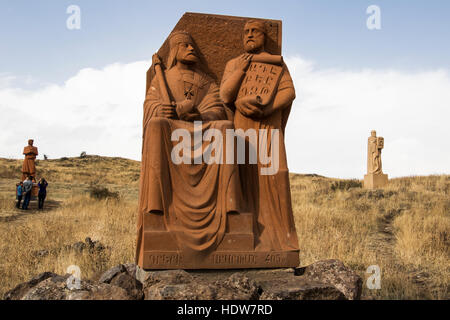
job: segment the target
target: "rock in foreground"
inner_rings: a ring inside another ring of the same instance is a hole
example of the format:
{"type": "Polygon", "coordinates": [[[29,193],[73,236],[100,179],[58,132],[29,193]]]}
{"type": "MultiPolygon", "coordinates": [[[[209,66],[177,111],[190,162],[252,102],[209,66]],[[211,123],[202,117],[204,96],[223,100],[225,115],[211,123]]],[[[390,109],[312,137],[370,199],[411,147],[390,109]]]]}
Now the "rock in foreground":
{"type": "Polygon", "coordinates": [[[119,265],[105,272],[97,282],[81,280],[75,288],[68,283],[69,275],[62,276],[49,272],[43,273],[35,277],[28,282],[20,284],[5,294],[4,299],[11,300],[139,300],[143,299],[154,300],[176,300],[180,299],[195,300],[215,299],[220,300],[321,300],[360,299],[363,280],[351,270],[347,268],[339,260],[326,260],[317,262],[306,267],[295,269],[281,269],[188,271],[180,270],[146,271],[132,264],[119,265]]]}

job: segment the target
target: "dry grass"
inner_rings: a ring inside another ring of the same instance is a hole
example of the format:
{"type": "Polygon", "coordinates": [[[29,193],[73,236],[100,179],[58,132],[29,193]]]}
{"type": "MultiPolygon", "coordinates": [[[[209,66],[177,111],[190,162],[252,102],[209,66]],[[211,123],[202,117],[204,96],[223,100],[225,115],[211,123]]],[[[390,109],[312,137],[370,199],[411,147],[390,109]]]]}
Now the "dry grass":
{"type": "MultiPolygon", "coordinates": [[[[450,176],[411,177],[391,180],[388,187],[383,190],[370,191],[362,189],[360,181],[331,179],[318,176],[291,174],[291,185],[295,220],[300,242],[302,266],[321,259],[337,258],[356,271],[365,279],[369,276],[364,273],[369,265],[380,265],[382,272],[381,290],[370,290],[364,287],[363,297],[382,299],[448,299],[450,284],[449,258],[450,204],[450,176]]],[[[38,173],[49,181],[49,208],[43,211],[23,212],[14,208],[14,184],[20,176],[21,161],[0,159],[0,295],[21,282],[42,271],[63,273],[71,263],[80,266],[83,278],[96,278],[104,270],[119,263],[134,261],[139,168],[139,162],[124,159],[89,156],[85,158],[40,161],[37,166],[38,173]],[[82,241],[87,237],[101,241],[107,249],[93,253],[62,249],[69,244],[82,241]],[[118,199],[99,200],[88,196],[92,186],[107,187],[110,191],[119,193],[118,199]],[[36,253],[44,249],[50,253],[41,257],[36,253]]]]}
{"type": "Polygon", "coordinates": [[[308,264],[320,259],[337,258],[357,271],[365,280],[369,275],[364,273],[369,265],[379,265],[382,273],[381,290],[369,290],[364,286],[363,295],[368,298],[399,299],[448,299],[450,284],[450,254],[449,250],[450,214],[450,200],[449,196],[450,176],[435,176],[392,179],[384,190],[369,191],[358,187],[332,191],[337,179],[291,175],[292,195],[296,225],[300,241],[302,264],[308,264]]]}
{"type": "MultiPolygon", "coordinates": [[[[95,278],[109,267],[122,263],[134,261],[138,184],[140,166],[139,162],[118,158],[106,158],[93,156],[85,158],[72,158],[65,160],[56,160],[38,161],[37,172],[49,181],[47,204],[44,211],[33,210],[25,212],[14,208],[15,183],[20,177],[20,161],[0,159],[0,295],[16,285],[43,271],[52,271],[63,275],[68,267],[73,264],[80,266],[83,278],[95,278]],[[83,240],[87,237],[100,241],[107,248],[99,252],[78,252],[64,247],[83,240]],[[90,192],[96,187],[100,188],[107,187],[113,195],[119,194],[118,199],[100,199],[90,196],[90,192]],[[38,255],[41,250],[48,251],[47,255],[38,255]]],[[[35,210],[37,203],[31,202],[30,208],[35,210]]]]}
{"type": "Polygon", "coordinates": [[[78,196],[67,200],[62,207],[51,212],[35,213],[25,220],[12,223],[3,223],[1,227],[0,240],[2,244],[2,256],[0,268],[0,286],[2,291],[15,285],[19,282],[27,281],[32,276],[44,271],[53,271],[60,274],[64,274],[68,266],[74,264],[80,266],[83,277],[90,278],[98,276],[98,273],[115,264],[133,261],[133,251],[135,236],[135,221],[136,205],[127,201],[105,200],[100,201],[92,199],[88,196],[78,196]],[[84,240],[87,236],[99,240],[107,249],[90,254],[86,251],[79,253],[74,250],[66,250],[65,246],[84,240]],[[49,254],[42,256],[37,255],[40,250],[47,250],[49,254]]]}

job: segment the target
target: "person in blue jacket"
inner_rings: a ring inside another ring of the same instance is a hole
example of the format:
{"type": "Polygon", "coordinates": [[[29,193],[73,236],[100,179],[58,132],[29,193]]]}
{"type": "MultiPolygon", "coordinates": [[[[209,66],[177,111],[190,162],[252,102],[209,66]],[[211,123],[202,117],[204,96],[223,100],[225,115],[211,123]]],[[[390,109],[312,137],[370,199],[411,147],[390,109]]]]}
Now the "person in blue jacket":
{"type": "Polygon", "coordinates": [[[19,208],[20,208],[20,205],[22,200],[23,194],[23,183],[21,180],[17,186],[17,202],[16,207],[19,208]]]}

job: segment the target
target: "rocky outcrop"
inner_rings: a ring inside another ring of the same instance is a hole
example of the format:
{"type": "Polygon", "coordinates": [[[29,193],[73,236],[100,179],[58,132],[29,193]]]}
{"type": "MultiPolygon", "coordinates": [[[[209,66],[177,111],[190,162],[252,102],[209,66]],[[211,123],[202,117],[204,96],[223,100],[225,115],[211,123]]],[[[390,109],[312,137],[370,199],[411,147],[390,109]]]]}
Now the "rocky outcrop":
{"type": "Polygon", "coordinates": [[[225,272],[222,274],[218,272],[191,272],[189,273],[183,270],[155,271],[146,272],[139,268],[138,274],[139,278],[143,282],[145,299],[150,300],[231,300],[251,300],[258,299],[259,295],[259,287],[257,283],[251,280],[244,274],[240,272],[231,274],[225,272]]]}
{"type": "Polygon", "coordinates": [[[137,280],[135,276],[136,270],[136,265],[128,264],[126,265],[119,265],[109,270],[102,274],[99,280],[99,283],[112,285],[112,286],[124,289],[131,298],[135,300],[141,300],[143,297],[143,286],[141,282],[137,280]]]}
{"type": "Polygon", "coordinates": [[[70,289],[71,285],[68,285],[68,279],[70,275],[61,276],[56,274],[46,272],[37,276],[27,283],[20,285],[5,294],[4,298],[8,300],[131,300],[135,298],[128,294],[126,290],[120,287],[108,284],[81,280],[79,285],[75,288],[70,289]]]}
{"type": "Polygon", "coordinates": [[[57,277],[58,275],[54,273],[50,272],[44,272],[32,278],[30,281],[22,283],[17,286],[13,289],[9,291],[4,295],[4,299],[7,300],[17,300],[24,296],[26,293],[43,281],[49,278],[57,277]]]}
{"type": "Polygon", "coordinates": [[[69,275],[63,276],[48,272],[38,275],[29,281],[18,286],[5,294],[4,299],[41,300],[139,300],[143,299],[154,300],[204,300],[208,299],[221,300],[320,300],[359,299],[361,295],[362,279],[338,260],[325,260],[302,268],[292,269],[205,270],[187,271],[181,270],[147,271],[141,269],[133,264],[126,264],[115,266],[101,275],[98,281],[89,281],[81,280],[76,288],[68,284],[69,275]]]}
{"type": "Polygon", "coordinates": [[[362,280],[359,276],[349,269],[339,260],[325,260],[323,261],[319,261],[313,264],[303,268],[299,268],[295,270],[296,275],[302,276],[306,278],[329,284],[333,286],[345,295],[346,298],[350,300],[360,300],[362,289],[362,280]]]}

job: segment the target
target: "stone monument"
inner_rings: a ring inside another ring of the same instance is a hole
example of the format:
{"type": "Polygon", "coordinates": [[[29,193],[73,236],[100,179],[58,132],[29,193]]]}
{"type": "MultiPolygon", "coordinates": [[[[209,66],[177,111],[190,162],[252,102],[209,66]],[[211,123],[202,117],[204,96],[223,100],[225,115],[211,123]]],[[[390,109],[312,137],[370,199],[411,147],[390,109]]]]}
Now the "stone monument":
{"type": "MultiPolygon", "coordinates": [[[[34,140],[29,138],[28,142],[28,146],[24,147],[23,153],[25,156],[24,161],[22,167],[22,176],[21,181],[24,181],[28,176],[32,176],[33,185],[31,193],[32,199],[33,201],[38,195],[39,189],[36,180],[36,170],[35,161],[38,154],[38,150],[37,147],[33,146],[34,140]]],[[[16,186],[16,197],[17,195],[17,184],[16,186]]]]}
{"type": "Polygon", "coordinates": [[[384,147],[384,137],[376,137],[376,130],[371,131],[371,135],[368,139],[368,145],[367,168],[367,173],[364,177],[364,187],[368,189],[375,189],[383,187],[387,185],[388,179],[388,175],[382,172],[381,151],[384,147]]]}
{"type": "Polygon", "coordinates": [[[136,262],[142,269],[211,269],[295,267],[299,264],[298,242],[292,213],[287,165],[284,144],[284,129],[295,94],[290,76],[281,56],[281,21],[243,18],[205,14],[185,13],[153,59],[147,74],[147,88],[144,106],[142,158],[140,182],[136,262]],[[266,85],[257,94],[253,94],[251,82],[265,76],[266,85]],[[270,161],[263,161],[258,157],[265,152],[257,152],[256,163],[251,162],[249,152],[264,149],[270,161]],[[261,137],[258,146],[250,143],[246,133],[261,137]],[[245,111],[253,108],[259,108],[258,117],[245,111]],[[242,54],[241,44],[243,40],[246,53],[242,54]],[[235,66],[241,69],[238,77],[235,66]],[[240,147],[246,145],[243,153],[240,147]],[[257,44],[252,50],[252,42],[257,44]]]}
{"type": "Polygon", "coordinates": [[[25,157],[22,168],[22,181],[23,181],[29,176],[33,177],[33,181],[36,177],[36,173],[35,160],[38,154],[38,150],[37,147],[33,146],[34,140],[30,139],[28,141],[28,146],[24,147],[23,153],[25,157]]]}

